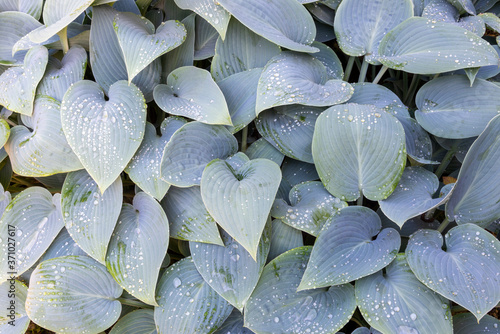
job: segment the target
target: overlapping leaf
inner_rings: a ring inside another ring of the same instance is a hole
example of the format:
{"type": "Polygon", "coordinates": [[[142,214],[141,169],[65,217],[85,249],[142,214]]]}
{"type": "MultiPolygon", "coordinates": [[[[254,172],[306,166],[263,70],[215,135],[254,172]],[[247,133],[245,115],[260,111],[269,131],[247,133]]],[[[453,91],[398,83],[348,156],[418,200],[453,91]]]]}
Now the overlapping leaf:
{"type": "Polygon", "coordinates": [[[25,307],[24,307],[27,295],[28,289],[26,285],[20,281],[9,278],[9,280],[3,282],[0,286],[0,302],[6,310],[0,317],[0,330],[2,333],[17,334],[25,334],[30,323],[30,320],[26,313],[25,307]]]}
{"type": "Polygon", "coordinates": [[[250,159],[254,159],[261,158],[268,159],[274,162],[279,165],[281,165],[283,161],[285,156],[275,148],[267,141],[263,138],[259,138],[259,139],[252,143],[248,148],[245,153],[250,159]]]}
{"type": "Polygon", "coordinates": [[[162,70],[161,81],[163,83],[167,81],[167,76],[174,70],[183,66],[192,66],[194,61],[194,52],[196,33],[195,34],[196,23],[196,14],[193,13],[182,20],[186,33],[184,42],[179,46],[161,57],[162,70]]]}
{"type": "Polygon", "coordinates": [[[10,136],[10,131],[11,133],[10,127],[7,122],[3,119],[0,119],[0,147],[3,147],[7,142],[10,136]]]}
{"type": "Polygon", "coordinates": [[[268,261],[272,260],[278,256],[292,249],[303,246],[303,239],[302,232],[285,224],[279,219],[272,220],[272,227],[271,244],[268,256],[268,261]]]}
{"type": "Polygon", "coordinates": [[[460,313],[453,316],[453,325],[455,329],[454,334],[480,334],[489,333],[493,334],[498,332],[498,328],[500,327],[500,321],[492,316],[486,315],[478,322],[476,318],[472,314],[468,313],[460,313]]]}
{"type": "Polygon", "coordinates": [[[64,226],[63,228],[51,244],[50,246],[44,254],[40,260],[43,261],[54,258],[63,256],[72,255],[76,256],[79,255],[87,255],[87,253],[81,249],[78,245],[70,235],[64,226]]]}
{"type": "Polygon", "coordinates": [[[112,334],[158,334],[154,320],[154,311],[146,309],[138,309],[131,312],[124,316],[114,325],[112,329],[109,333],[112,334]]]}
{"type": "MultiPolygon", "coordinates": [[[[0,12],[0,33],[2,37],[2,43],[0,46],[0,64],[9,65],[22,65],[27,51],[19,52],[13,54],[12,49],[16,42],[31,31],[43,25],[31,16],[22,12],[16,11],[0,12]]],[[[0,4],[0,8],[4,4],[0,4]]]]}
{"type": "Polygon", "coordinates": [[[0,12],[7,11],[17,11],[29,14],[31,16],[37,20],[40,18],[42,10],[43,4],[43,0],[4,0],[0,5],[0,12]]]}
{"type": "Polygon", "coordinates": [[[180,8],[184,9],[188,9],[193,11],[199,15],[211,24],[217,31],[224,40],[227,31],[230,18],[230,14],[218,3],[210,0],[175,0],[175,2],[180,8]]]}
{"type": "Polygon", "coordinates": [[[254,334],[251,330],[243,326],[244,325],[243,320],[243,315],[237,309],[233,309],[232,313],[229,316],[226,320],[218,330],[213,333],[216,334],[226,334],[230,333],[247,334],[254,334]]]}

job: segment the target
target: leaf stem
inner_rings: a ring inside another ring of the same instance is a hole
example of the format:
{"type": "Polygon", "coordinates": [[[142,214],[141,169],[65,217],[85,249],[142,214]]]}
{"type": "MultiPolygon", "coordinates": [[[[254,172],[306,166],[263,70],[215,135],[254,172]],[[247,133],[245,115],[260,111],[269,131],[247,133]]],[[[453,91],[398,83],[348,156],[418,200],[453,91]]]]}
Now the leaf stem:
{"type": "Polygon", "coordinates": [[[442,233],[449,224],[451,222],[447,219],[449,218],[445,218],[441,223],[437,230],[438,232],[442,233]]]}
{"type": "Polygon", "coordinates": [[[454,144],[446,154],[441,163],[437,169],[435,173],[438,178],[439,179],[440,179],[444,171],[447,167],[451,161],[458,148],[458,144],[454,144]]]}
{"type": "Polygon", "coordinates": [[[367,72],[369,65],[369,64],[364,57],[363,60],[363,62],[361,67],[359,76],[358,83],[362,83],[365,82],[367,72]]]}
{"type": "Polygon", "coordinates": [[[12,126],[16,126],[19,124],[17,124],[11,120],[7,118],[5,118],[6,122],[10,125],[12,126]]]}
{"type": "Polygon", "coordinates": [[[377,84],[381,79],[385,73],[388,69],[388,67],[384,65],[383,65],[381,69],[379,71],[377,75],[373,81],[374,84],[377,84]]]}
{"type": "Polygon", "coordinates": [[[67,36],[67,27],[65,27],[60,31],[59,30],[58,35],[60,39],[64,55],[65,54],[69,51],[69,42],[67,36]]]}
{"type": "Polygon", "coordinates": [[[245,153],[247,148],[247,144],[248,130],[248,126],[247,126],[243,128],[242,133],[241,151],[241,152],[245,153]]]}
{"type": "Polygon", "coordinates": [[[127,305],[135,307],[151,309],[153,309],[155,308],[151,305],[146,304],[140,301],[126,298],[118,298],[117,300],[124,305],[127,305]]]}
{"type": "Polygon", "coordinates": [[[345,72],[343,80],[347,82],[348,81],[354,64],[355,58],[354,56],[350,56],[347,63],[345,72]]]}
{"type": "Polygon", "coordinates": [[[357,204],[359,206],[363,206],[363,197],[365,197],[361,194],[359,198],[358,197],[356,205],[357,204]]]}
{"type": "Polygon", "coordinates": [[[418,83],[420,79],[420,75],[416,74],[414,74],[409,88],[407,94],[405,101],[405,105],[407,105],[408,107],[409,103],[413,100],[414,93],[415,94],[418,83]]]}

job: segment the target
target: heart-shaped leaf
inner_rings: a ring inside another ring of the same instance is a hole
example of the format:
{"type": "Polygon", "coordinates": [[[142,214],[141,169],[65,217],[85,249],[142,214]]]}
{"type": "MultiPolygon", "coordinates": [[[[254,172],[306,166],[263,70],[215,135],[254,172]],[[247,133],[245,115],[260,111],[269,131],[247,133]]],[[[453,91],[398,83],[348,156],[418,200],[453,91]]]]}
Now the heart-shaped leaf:
{"type": "Polygon", "coordinates": [[[360,0],[344,0],[336,11],[334,24],[335,34],[340,47],[345,53],[351,56],[366,56],[366,60],[371,63],[377,63],[379,45],[382,39],[386,34],[400,23],[413,16],[413,2],[410,0],[384,0],[380,1],[360,0]]]}
{"type": "Polygon", "coordinates": [[[353,287],[348,284],[327,289],[317,289],[297,292],[297,287],[304,272],[312,247],[300,247],[289,251],[277,257],[265,267],[258,284],[249,300],[245,309],[244,318],[245,327],[249,328],[257,333],[334,333],[341,328],[349,321],[356,307],[353,287]]]}
{"type": "Polygon", "coordinates": [[[446,197],[433,198],[432,196],[437,190],[439,186],[439,180],[435,174],[421,167],[407,167],[404,171],[399,183],[393,193],[385,200],[379,201],[380,207],[386,216],[396,223],[401,227],[409,219],[417,216],[441,205],[447,201],[451,193],[446,197]]]}
{"type": "Polygon", "coordinates": [[[238,148],[238,144],[236,139],[225,127],[216,125],[209,125],[198,122],[190,122],[182,127],[173,134],[165,149],[161,166],[161,175],[162,179],[169,183],[179,187],[188,187],[200,184],[203,171],[206,165],[211,161],[218,158],[222,160],[236,153],[238,148]]]}
{"type": "Polygon", "coordinates": [[[269,159],[279,165],[281,165],[284,159],[284,155],[276,149],[267,141],[263,138],[259,138],[259,139],[252,143],[248,148],[245,153],[251,160],[259,158],[269,159]]]}
{"type": "Polygon", "coordinates": [[[184,116],[198,121],[204,123],[213,124],[232,125],[231,119],[228,108],[223,93],[211,77],[210,72],[193,66],[187,66],[178,68],[171,72],[167,78],[167,84],[162,84],[155,87],[154,92],[154,97],[155,101],[161,109],[170,114],[184,116]],[[202,89],[204,94],[198,94],[202,89]]]}
{"type": "Polygon", "coordinates": [[[302,232],[285,224],[279,219],[272,220],[272,229],[271,244],[268,256],[268,261],[272,260],[278,256],[294,248],[301,247],[303,246],[303,239],[302,232]]]}
{"type": "Polygon", "coordinates": [[[498,135],[500,132],[500,115],[492,119],[483,132],[472,145],[465,158],[456,183],[454,190],[446,207],[446,215],[450,221],[455,220],[458,224],[471,223],[477,224],[483,227],[487,227],[490,223],[500,218],[500,210],[498,210],[498,204],[500,200],[500,188],[497,181],[499,175],[498,170],[498,166],[500,162],[500,138],[498,135]]]}
{"type": "Polygon", "coordinates": [[[290,52],[284,52],[272,58],[265,67],[260,77],[257,92],[256,111],[257,115],[262,111],[269,108],[282,105],[299,104],[311,106],[329,106],[345,102],[350,98],[354,91],[351,85],[345,82],[331,77],[329,72],[321,61],[309,55],[290,52]]]}
{"type": "Polygon", "coordinates": [[[163,22],[155,31],[155,27],[149,20],[131,13],[125,13],[121,12],[116,15],[113,21],[113,26],[118,38],[118,41],[122,50],[128,75],[128,82],[130,83],[134,77],[157,58],[180,45],[186,38],[186,30],[180,22],[176,21],[171,21],[163,22]]]}
{"type": "Polygon", "coordinates": [[[168,268],[160,279],[157,289],[157,301],[159,306],[155,307],[154,318],[159,333],[211,333],[220,326],[229,315],[233,308],[229,303],[213,290],[198,272],[191,257],[187,257],[177,262],[168,268]]]}
{"type": "Polygon", "coordinates": [[[9,277],[11,272],[15,272],[18,276],[29,269],[42,255],[50,245],[64,225],[61,213],[60,198],[59,193],[52,196],[50,192],[44,188],[35,186],[28,188],[17,195],[6,208],[0,221],[0,230],[2,238],[0,245],[2,252],[0,256],[0,281],[3,281],[9,277]],[[13,245],[14,251],[11,250],[13,245]],[[14,263],[11,258],[15,259],[14,263]]]}
{"type": "Polygon", "coordinates": [[[103,91],[96,82],[83,80],[70,87],[64,96],[61,108],[62,126],[69,144],[93,179],[97,182],[102,193],[113,183],[129,162],[140,145],[144,135],[146,119],[146,105],[142,93],[136,86],[125,81],[118,81],[111,86],[108,93],[109,101],[105,100],[103,91]],[[82,141],[89,144],[82,146],[82,141]]]}
{"type": "Polygon", "coordinates": [[[158,334],[154,320],[154,311],[147,309],[139,309],[129,313],[121,318],[113,327],[109,334],[158,334]]]}
{"type": "Polygon", "coordinates": [[[420,17],[414,17],[406,20],[388,33],[382,40],[379,47],[379,61],[387,67],[412,73],[425,74],[441,73],[459,69],[499,64],[499,56],[492,47],[477,35],[461,27],[442,22],[436,22],[420,17]]]}
{"type": "Polygon", "coordinates": [[[31,277],[26,304],[26,310],[31,320],[41,326],[49,330],[61,333],[98,333],[110,327],[119,318],[122,307],[118,300],[123,290],[113,279],[104,266],[87,256],[64,256],[45,261],[38,265],[31,277]]]}
{"type": "Polygon", "coordinates": [[[297,184],[291,190],[289,196],[290,206],[284,199],[276,199],[271,210],[271,215],[279,219],[286,224],[296,229],[304,231],[314,236],[318,236],[324,224],[341,209],[347,207],[346,203],[331,195],[319,181],[310,181],[297,184]]]}
{"type": "Polygon", "coordinates": [[[45,176],[78,170],[83,168],[78,158],[72,150],[65,137],[61,123],[61,104],[56,100],[47,96],[39,96],[35,101],[33,109],[33,113],[31,117],[22,115],[23,122],[27,126],[21,125],[15,126],[11,129],[11,133],[8,141],[4,147],[9,155],[13,170],[16,174],[35,177],[45,176]]]}
{"type": "Polygon", "coordinates": [[[310,45],[314,40],[316,34],[316,30],[313,19],[305,8],[295,0],[282,0],[270,2],[263,0],[248,1],[242,0],[220,0],[219,3],[232,15],[252,31],[276,44],[291,50],[302,52],[317,52],[318,50],[310,45]]]}
{"type": "Polygon", "coordinates": [[[105,264],[105,260],[108,244],[116,224],[122,204],[123,191],[121,178],[117,178],[113,184],[102,194],[100,192],[96,183],[85,170],[68,173],[62,188],[62,198],[61,203],[64,222],[69,233],[82,249],[91,256],[103,264],[105,264]]]}
{"type": "Polygon", "coordinates": [[[395,188],[402,174],[406,162],[405,139],[403,127],[395,117],[374,106],[366,105],[346,104],[329,108],[318,117],[313,138],[312,149],[313,158],[320,177],[327,190],[335,196],[347,201],[355,200],[362,194],[367,198],[373,200],[381,200],[387,198],[395,188]]]}
{"type": "Polygon", "coordinates": [[[242,166],[236,169],[223,160],[216,159],[207,165],[203,173],[201,181],[201,195],[207,209],[221,227],[249,252],[253,259],[257,258],[258,247],[267,219],[281,179],[281,172],[277,164],[267,159],[257,159],[249,161],[242,166]]]}
{"type": "Polygon", "coordinates": [[[187,9],[193,11],[210,23],[217,31],[224,40],[226,33],[230,18],[230,14],[217,2],[209,0],[175,0],[176,5],[183,9],[187,9]]]}
{"type": "Polygon", "coordinates": [[[161,123],[161,136],[157,135],[156,129],[151,123],[147,122],[145,132],[144,139],[141,144],[136,153],[124,171],[129,175],[132,181],[144,191],[158,200],[162,199],[168,190],[170,185],[160,178],[160,167],[165,147],[173,134],[176,131],[186,123],[185,119],[178,117],[169,117],[161,123]]]}
{"type": "Polygon", "coordinates": [[[12,49],[16,42],[31,31],[43,25],[31,16],[22,12],[12,11],[3,12],[2,8],[0,3],[0,33],[2,37],[2,43],[0,46],[0,64],[9,65],[22,65],[26,52],[18,52],[13,54],[12,49]]]}
{"type": "Polygon", "coordinates": [[[237,309],[233,309],[232,313],[229,316],[218,330],[213,333],[216,334],[228,334],[232,333],[243,334],[251,334],[255,333],[249,329],[244,327],[243,319],[243,315],[237,309]]]}
{"type": "Polygon", "coordinates": [[[210,243],[218,245],[224,245],[221,239],[216,223],[207,210],[202,200],[200,189],[197,185],[189,188],[184,188],[170,187],[167,193],[161,202],[162,207],[167,215],[170,226],[170,236],[177,239],[189,241],[210,243]]]}
{"type": "Polygon", "coordinates": [[[155,299],[155,289],[160,268],[167,251],[169,238],[168,220],[162,208],[155,199],[143,192],[139,192],[133,199],[133,205],[124,203],[114,232],[110,241],[106,258],[106,266],[116,282],[136,298],[148,304],[157,305],[155,299]]]}
{"type": "Polygon", "coordinates": [[[8,68],[5,72],[0,75],[0,104],[12,111],[27,115],[31,115],[33,110],[33,105],[36,88],[43,76],[48,60],[48,50],[42,46],[36,46],[29,50],[24,59],[24,65],[19,67],[14,67],[8,68]]]}
{"type": "Polygon", "coordinates": [[[6,310],[0,315],[0,330],[2,333],[17,334],[25,334],[30,323],[30,320],[26,313],[25,307],[25,303],[28,291],[28,289],[26,285],[20,281],[16,280],[12,277],[0,284],[0,302],[6,310]]]}
{"type": "Polygon", "coordinates": [[[438,231],[430,230],[419,230],[412,235],[406,249],[406,253],[410,267],[420,281],[428,287],[445,297],[461,305],[473,313],[478,321],[500,302],[500,278],[498,274],[500,270],[500,242],[488,232],[473,224],[464,224],[451,229],[445,236],[446,244],[446,251],[442,250],[443,242],[443,237],[438,231]]]}
{"type": "Polygon", "coordinates": [[[453,334],[482,334],[489,333],[493,334],[498,333],[498,328],[500,328],[500,321],[492,316],[486,315],[478,322],[474,315],[469,313],[460,313],[453,316],[453,326],[455,330],[453,334]]]}
{"type": "Polygon", "coordinates": [[[43,4],[43,0],[5,0],[0,3],[0,12],[9,11],[16,11],[26,13],[28,14],[37,20],[40,18],[42,11],[43,4]]]}
{"type": "Polygon", "coordinates": [[[400,253],[390,265],[385,268],[385,273],[381,270],[374,274],[356,281],[356,302],[365,320],[373,327],[383,333],[409,333],[431,334],[440,333],[452,334],[452,320],[449,302],[423,285],[415,276],[410,269],[404,255],[400,253]]]}
{"type": "Polygon", "coordinates": [[[350,282],[374,273],[385,267],[394,260],[400,247],[401,239],[397,231],[391,228],[381,230],[381,220],[375,212],[365,207],[349,207],[343,209],[336,215],[330,218],[316,240],[306,269],[299,286],[297,290],[303,290],[342,284],[350,282]],[[376,239],[372,240],[376,235],[376,239]]]}

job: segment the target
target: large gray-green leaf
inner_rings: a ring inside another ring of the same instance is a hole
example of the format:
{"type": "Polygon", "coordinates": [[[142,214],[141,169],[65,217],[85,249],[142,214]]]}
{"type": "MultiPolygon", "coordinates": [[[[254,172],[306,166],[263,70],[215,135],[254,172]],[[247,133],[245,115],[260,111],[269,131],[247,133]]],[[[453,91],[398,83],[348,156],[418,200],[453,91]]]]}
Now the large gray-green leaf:
{"type": "Polygon", "coordinates": [[[37,20],[40,18],[42,11],[43,4],[43,0],[5,0],[0,3],[0,12],[7,11],[16,11],[26,13],[28,14],[37,20]]]}
{"type": "Polygon", "coordinates": [[[233,333],[238,334],[254,334],[251,330],[245,327],[244,328],[243,315],[237,309],[233,309],[232,313],[229,316],[218,330],[213,333],[216,334],[229,334],[233,333]]]}
{"type": "Polygon", "coordinates": [[[219,3],[237,19],[255,33],[263,37],[276,44],[291,50],[302,52],[316,52],[319,50],[309,45],[315,40],[316,30],[313,19],[305,8],[295,0],[279,0],[270,2],[265,0],[246,1],[244,0],[220,0],[219,3]]]}
{"type": "Polygon", "coordinates": [[[253,259],[257,258],[258,247],[270,210],[281,180],[281,172],[278,164],[266,159],[257,159],[249,161],[239,168],[234,168],[224,161],[217,159],[207,165],[203,173],[201,181],[201,195],[207,209],[221,227],[228,233],[249,252],[253,259]]]}
{"type": "MultiPolygon", "coordinates": [[[[16,42],[31,31],[43,25],[31,16],[22,12],[12,11],[0,12],[0,33],[2,37],[2,43],[0,46],[0,64],[7,65],[22,65],[27,51],[19,52],[13,54],[12,49],[16,42]]],[[[1,10],[3,3],[0,6],[0,10],[1,10]]]]}
{"type": "Polygon", "coordinates": [[[284,159],[284,155],[276,149],[268,142],[264,138],[260,138],[253,142],[248,148],[245,153],[251,160],[259,158],[269,159],[270,160],[281,166],[284,159]]]}
{"type": "Polygon", "coordinates": [[[303,239],[302,232],[285,224],[279,219],[272,220],[272,229],[271,244],[268,256],[268,261],[272,260],[285,252],[294,248],[303,246],[303,239]]]}
{"type": "Polygon", "coordinates": [[[447,196],[440,198],[433,198],[433,195],[437,190],[439,186],[439,180],[435,174],[421,167],[407,167],[403,172],[402,176],[398,185],[392,194],[385,200],[379,201],[380,207],[386,216],[396,223],[401,227],[409,219],[417,216],[441,205],[447,201],[451,193],[447,196]]]}
{"type": "Polygon", "coordinates": [[[446,215],[450,221],[454,220],[459,224],[474,223],[486,228],[492,222],[500,218],[500,210],[498,210],[498,204],[500,200],[500,187],[498,187],[498,167],[500,163],[500,116],[496,116],[490,122],[484,131],[473,144],[469,150],[465,158],[457,180],[455,188],[446,207],[446,215]]]}
{"type": "Polygon", "coordinates": [[[196,14],[193,13],[181,21],[186,31],[186,36],[184,42],[179,46],[167,53],[161,57],[162,68],[161,81],[162,83],[166,82],[168,75],[177,68],[184,66],[192,66],[194,61],[194,53],[196,29],[196,14]]]}
{"type": "Polygon", "coordinates": [[[320,50],[319,51],[310,55],[317,59],[325,66],[330,78],[338,79],[342,79],[344,76],[343,66],[340,60],[333,50],[325,44],[315,41],[312,45],[320,50]]]}
{"type": "Polygon", "coordinates": [[[269,227],[264,232],[260,241],[256,260],[254,260],[246,250],[226,232],[222,231],[221,235],[225,246],[203,243],[198,243],[190,242],[191,256],[198,271],[207,283],[221,296],[238,309],[242,311],[247,301],[255,287],[263,270],[269,252],[270,242],[269,227]]]}
{"type": "Polygon", "coordinates": [[[87,253],[81,249],[78,245],[72,238],[65,227],[63,228],[47,250],[42,257],[40,261],[44,261],[50,259],[63,256],[72,255],[87,255],[87,253]]]}
{"type": "Polygon", "coordinates": [[[28,291],[28,289],[26,285],[20,281],[14,279],[14,277],[10,277],[9,280],[3,282],[0,286],[0,304],[5,308],[0,316],[0,333],[19,334],[25,334],[30,323],[30,320],[26,313],[25,307],[25,303],[28,291]]]}
{"type": "Polygon", "coordinates": [[[482,334],[489,333],[494,334],[498,333],[498,329],[500,328],[500,321],[497,319],[489,315],[486,315],[478,322],[474,315],[469,313],[460,313],[453,316],[453,320],[454,334],[482,334]]]}
{"type": "Polygon", "coordinates": [[[289,194],[292,187],[302,182],[309,181],[318,180],[319,178],[314,164],[305,163],[297,160],[286,157],[283,161],[282,168],[282,179],[278,193],[277,198],[281,198],[288,202],[289,198],[289,194]]]}
{"type": "Polygon", "coordinates": [[[466,12],[472,15],[474,15],[477,13],[476,12],[473,1],[471,0],[446,0],[450,3],[453,4],[456,8],[460,10],[461,13],[465,13],[466,12]]]}
{"type": "Polygon", "coordinates": [[[475,34],[463,28],[443,22],[436,22],[420,17],[413,17],[405,21],[389,32],[382,40],[379,47],[379,61],[387,67],[412,73],[423,74],[441,73],[464,68],[468,68],[499,64],[499,57],[493,47],[475,34]]]}
{"type": "Polygon", "coordinates": [[[124,203],[115,229],[110,241],[106,258],[106,266],[116,282],[136,298],[148,304],[157,305],[155,299],[155,289],[161,265],[167,252],[169,237],[169,226],[167,218],[162,208],[154,198],[143,192],[139,192],[133,199],[133,204],[124,203]]]}
{"type": "Polygon", "coordinates": [[[377,1],[367,0],[343,0],[336,11],[334,24],[335,34],[340,47],[345,53],[351,56],[366,56],[366,60],[371,63],[377,63],[379,45],[383,37],[392,29],[405,20],[413,16],[413,4],[411,0],[381,0],[377,1]]]}
{"type": "Polygon", "coordinates": [[[79,81],[84,79],[85,72],[87,67],[87,54],[84,48],[78,45],[73,45],[67,53],[66,53],[61,61],[54,57],[49,58],[48,64],[44,75],[37,88],[37,94],[50,96],[61,102],[64,95],[70,86],[79,81]]]}
{"type": "Polygon", "coordinates": [[[121,208],[123,191],[121,178],[117,178],[113,183],[102,195],[96,183],[86,171],[80,171],[69,173],[66,178],[62,190],[62,198],[61,202],[64,222],[69,233],[72,237],[84,251],[97,260],[104,264],[109,241],[115,227],[121,208]]]}
{"type": "Polygon", "coordinates": [[[114,325],[112,329],[109,333],[112,334],[158,334],[154,320],[154,311],[147,309],[139,309],[129,313],[123,317],[114,325]]]}
{"type": "Polygon", "coordinates": [[[64,134],[61,123],[61,106],[59,101],[47,96],[39,96],[34,103],[33,112],[32,116],[21,115],[21,119],[25,125],[18,125],[13,127],[8,141],[4,147],[9,155],[13,170],[17,174],[25,176],[38,177],[78,170],[83,168],[82,164],[69,145],[64,134]]]}
{"type": "Polygon", "coordinates": [[[110,327],[119,318],[122,307],[118,300],[123,290],[113,279],[104,266],[87,256],[64,256],[45,261],[38,265],[31,277],[26,304],[26,310],[31,320],[44,328],[60,333],[98,333],[110,327]]]}
{"type": "Polygon", "coordinates": [[[215,49],[215,54],[212,60],[211,67],[211,72],[216,81],[221,80],[237,73],[257,68],[263,68],[271,58],[280,53],[280,48],[275,44],[254,33],[238,21],[233,19],[230,22],[226,38],[218,37],[215,49]]]}
{"type": "Polygon", "coordinates": [[[217,31],[224,40],[228,26],[230,18],[230,14],[217,2],[210,0],[175,0],[175,2],[180,8],[184,9],[188,9],[193,11],[199,15],[211,24],[217,31]]]}
{"type": "Polygon", "coordinates": [[[305,291],[296,291],[303,273],[311,251],[311,247],[299,247],[282,254],[272,261],[265,267],[258,284],[249,300],[245,309],[244,318],[245,327],[249,328],[257,333],[287,334],[316,333],[334,333],[341,328],[349,321],[356,307],[353,287],[348,284],[327,289],[317,289],[305,291]]]}
{"type": "Polygon", "coordinates": [[[167,215],[170,226],[170,236],[177,239],[196,242],[204,242],[219,245],[223,245],[215,220],[209,214],[202,200],[200,189],[198,186],[186,188],[179,188],[171,186],[161,202],[162,207],[167,215]]]}
{"type": "Polygon", "coordinates": [[[256,112],[257,116],[262,110],[281,105],[300,104],[311,106],[329,106],[345,102],[350,98],[354,91],[351,85],[346,82],[333,78],[323,63],[319,60],[309,55],[290,52],[284,52],[272,58],[267,64],[262,72],[257,90],[256,112]]]}
{"type": "Polygon", "coordinates": [[[420,125],[432,134],[440,137],[458,139],[477,136],[482,132],[490,120],[497,115],[500,108],[500,87],[483,79],[476,79],[472,87],[467,76],[452,75],[440,77],[425,84],[418,92],[416,98],[416,104],[419,109],[415,112],[415,116],[420,125]]]}
{"type": "Polygon", "coordinates": [[[488,232],[473,224],[464,224],[451,229],[445,236],[446,252],[442,248],[444,240],[440,232],[432,230],[419,230],[412,235],[406,249],[406,253],[410,267],[420,281],[434,291],[464,307],[474,314],[478,321],[500,302],[500,242],[488,232]]]}
{"type": "Polygon", "coordinates": [[[322,108],[296,105],[292,105],[273,108],[260,113],[255,122],[256,127],[262,137],[263,137],[283,154],[294,159],[310,163],[314,163],[311,151],[311,146],[316,119],[326,108],[322,108]]]}
{"type": "Polygon", "coordinates": [[[389,266],[385,268],[385,274],[382,270],[372,275],[356,281],[356,301],[362,315],[371,326],[383,333],[389,333],[452,334],[452,320],[449,302],[423,285],[415,276],[410,269],[404,255],[400,254],[389,266]]]}
{"type": "Polygon", "coordinates": [[[3,147],[7,142],[10,136],[10,131],[11,133],[10,127],[6,120],[4,119],[0,119],[0,148],[4,148],[3,147]]]}
{"type": "Polygon", "coordinates": [[[101,192],[105,191],[109,185],[114,182],[127,165],[139,147],[144,135],[146,119],[146,106],[143,95],[137,87],[124,81],[118,81],[111,86],[108,93],[109,99],[105,100],[104,93],[97,83],[87,80],[83,80],[70,87],[64,96],[61,108],[61,117],[63,129],[69,144],[93,179],[98,183],[101,192]],[[82,146],[82,142],[87,144],[82,146]]]}
{"type": "Polygon", "coordinates": [[[304,290],[343,284],[350,282],[374,273],[382,269],[394,260],[399,250],[401,241],[400,235],[395,229],[387,228],[382,230],[380,219],[376,213],[368,208],[355,206],[342,209],[337,215],[331,217],[324,227],[316,240],[306,269],[299,286],[297,290],[304,290]]]}
{"type": "Polygon", "coordinates": [[[160,130],[162,135],[157,135],[156,129],[151,123],[147,122],[145,132],[144,138],[136,153],[124,171],[129,175],[132,181],[144,191],[158,200],[162,199],[168,190],[170,185],[160,178],[160,168],[164,149],[174,132],[187,122],[183,118],[171,116],[167,118],[162,122],[160,130]]]}
{"type": "Polygon", "coordinates": [[[262,68],[254,68],[254,69],[234,74],[227,77],[217,82],[221,91],[223,92],[227,105],[233,126],[229,126],[228,129],[231,133],[236,133],[242,129],[254,120],[256,116],[255,112],[256,98],[256,93],[259,79],[262,72],[262,68]]]}
{"type": "Polygon", "coordinates": [[[27,53],[24,59],[24,65],[19,67],[10,67],[0,75],[0,105],[12,111],[27,115],[31,115],[33,110],[33,104],[37,85],[43,77],[48,60],[48,50],[42,46],[37,46],[30,49],[27,53]]]}
{"type": "Polygon", "coordinates": [[[194,60],[202,60],[213,57],[215,53],[215,45],[219,35],[217,31],[205,20],[199,16],[196,16],[195,23],[195,32],[194,55],[194,60]]]}
{"type": "Polygon", "coordinates": [[[147,19],[131,13],[125,13],[121,12],[116,14],[113,23],[113,27],[117,35],[118,41],[122,50],[125,63],[128,75],[128,82],[130,83],[136,75],[144,69],[157,58],[180,45],[186,38],[186,30],[180,22],[176,21],[169,21],[163,22],[156,30],[152,23],[147,19]]]}
{"type": "Polygon", "coordinates": [[[21,274],[30,268],[42,255],[50,245],[64,225],[61,213],[60,194],[55,194],[53,197],[50,192],[44,188],[33,186],[19,193],[9,204],[6,208],[0,220],[0,234],[2,238],[0,246],[2,252],[0,256],[0,282],[10,277],[9,272],[15,272],[16,276],[21,274]]]}
{"type": "Polygon", "coordinates": [[[229,303],[213,290],[198,272],[191,257],[187,257],[177,262],[168,268],[159,281],[157,289],[157,301],[159,306],[155,307],[154,316],[155,322],[159,333],[195,333],[206,334],[211,333],[220,326],[229,315],[233,308],[229,303]]]}
{"type": "Polygon", "coordinates": [[[371,200],[382,200],[388,197],[396,187],[406,163],[405,137],[403,128],[399,121],[393,116],[374,106],[353,104],[346,104],[329,108],[318,117],[312,143],[312,152],[318,173],[327,190],[335,196],[347,201],[355,200],[362,195],[371,200]]]}
{"type": "Polygon", "coordinates": [[[154,99],[158,106],[167,113],[187,117],[203,123],[227,125],[232,125],[231,119],[228,108],[223,93],[214,81],[208,71],[192,66],[185,66],[174,70],[167,76],[167,84],[161,84],[156,86],[154,90],[154,99]],[[203,90],[203,94],[199,93],[203,90]]]}
{"type": "Polygon", "coordinates": [[[291,190],[289,196],[290,205],[284,200],[279,198],[275,200],[271,212],[272,216],[279,219],[284,223],[296,229],[304,231],[315,236],[318,236],[323,226],[330,218],[338,213],[340,209],[347,207],[346,203],[331,195],[319,181],[309,181],[297,184],[291,190]]]}
{"type": "Polygon", "coordinates": [[[209,125],[198,122],[189,122],[175,132],[166,146],[163,156],[161,167],[161,178],[169,183],[179,187],[188,187],[200,184],[203,171],[206,165],[211,161],[218,158],[222,160],[236,153],[238,148],[238,144],[236,139],[225,127],[217,125],[209,125]]]}

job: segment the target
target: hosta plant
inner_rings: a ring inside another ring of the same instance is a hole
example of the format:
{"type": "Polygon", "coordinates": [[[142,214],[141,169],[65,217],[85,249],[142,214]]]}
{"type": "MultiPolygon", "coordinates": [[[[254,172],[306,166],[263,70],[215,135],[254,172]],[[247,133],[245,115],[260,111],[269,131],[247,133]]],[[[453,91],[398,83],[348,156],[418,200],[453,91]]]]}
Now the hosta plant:
{"type": "Polygon", "coordinates": [[[0,333],[48,332],[65,333],[194,333],[358,333],[441,334],[500,333],[498,314],[500,298],[500,76],[500,0],[126,0],[4,0],[0,2],[0,255],[0,333]]]}

